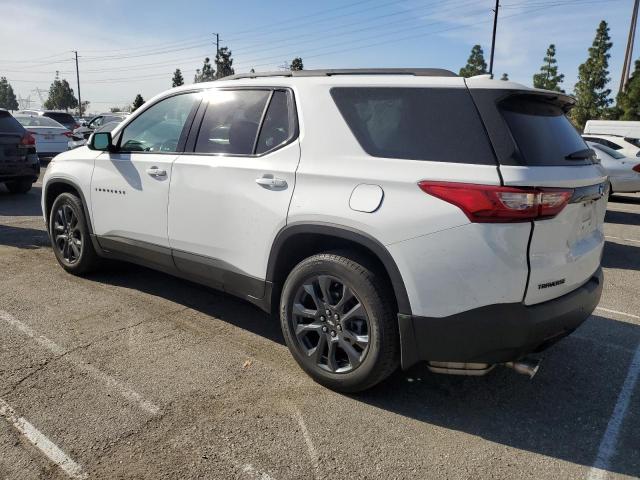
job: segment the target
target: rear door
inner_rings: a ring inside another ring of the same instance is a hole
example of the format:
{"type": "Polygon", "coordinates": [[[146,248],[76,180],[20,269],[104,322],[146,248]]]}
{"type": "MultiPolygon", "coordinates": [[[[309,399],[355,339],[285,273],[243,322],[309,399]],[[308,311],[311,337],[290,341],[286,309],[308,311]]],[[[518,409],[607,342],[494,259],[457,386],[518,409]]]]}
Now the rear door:
{"type": "Polygon", "coordinates": [[[181,270],[219,288],[260,298],[263,294],[265,273],[270,248],[277,233],[286,223],[287,213],[295,183],[295,174],[300,155],[292,93],[284,89],[215,89],[205,93],[201,108],[205,114],[194,122],[191,151],[180,155],[173,165],[169,205],[169,240],[176,266],[181,270]]]}
{"type": "Polygon", "coordinates": [[[568,203],[555,217],[533,221],[528,253],[530,273],[524,300],[526,304],[535,304],[555,298],[574,290],[588,281],[599,268],[604,242],[603,224],[607,201],[607,173],[592,157],[587,145],[565,115],[572,103],[571,99],[563,95],[542,94],[531,91],[515,91],[480,89],[470,88],[472,94],[478,105],[497,153],[504,185],[537,187],[542,191],[562,195],[567,191],[568,203]]]}

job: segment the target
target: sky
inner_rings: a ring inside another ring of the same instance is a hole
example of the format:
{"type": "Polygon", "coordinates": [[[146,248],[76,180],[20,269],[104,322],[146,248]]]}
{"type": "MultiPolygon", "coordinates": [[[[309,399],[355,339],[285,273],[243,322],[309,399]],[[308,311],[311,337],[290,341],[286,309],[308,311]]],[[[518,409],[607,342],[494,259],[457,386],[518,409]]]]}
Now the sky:
{"type": "MultiPolygon", "coordinates": [[[[105,0],[75,4],[51,0],[0,0],[0,76],[6,76],[18,96],[32,99],[34,108],[40,104],[38,88],[44,97],[58,70],[77,93],[74,51],[78,52],[82,100],[91,102],[89,111],[98,112],[129,105],[138,93],[147,99],[171,87],[172,72],[178,67],[189,84],[206,56],[215,57],[215,33],[219,33],[220,45],[231,48],[236,73],[277,70],[297,56],[303,57],[304,68],[412,67],[439,67],[457,71],[465,64],[474,43],[482,45],[488,64],[495,0],[327,0],[320,2],[293,0],[238,0],[234,2],[214,0],[105,0]]],[[[496,77],[506,72],[510,79],[530,86],[550,43],[556,44],[559,71],[565,74],[564,90],[572,92],[579,65],[585,61],[597,27],[601,19],[608,22],[613,43],[609,68],[614,97],[618,87],[633,4],[633,0],[501,0],[494,66],[496,77]]],[[[640,57],[639,46],[634,57],[640,57]]]]}

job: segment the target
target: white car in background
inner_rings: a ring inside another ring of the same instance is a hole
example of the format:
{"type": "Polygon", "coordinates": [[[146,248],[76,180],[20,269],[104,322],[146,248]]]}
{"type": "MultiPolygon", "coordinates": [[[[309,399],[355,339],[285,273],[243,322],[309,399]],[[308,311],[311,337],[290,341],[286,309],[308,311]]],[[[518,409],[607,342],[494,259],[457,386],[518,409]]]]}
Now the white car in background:
{"type": "Polygon", "coordinates": [[[48,117],[39,115],[22,115],[18,114],[14,116],[22,126],[33,135],[36,141],[36,149],[40,159],[47,158],[51,158],[60,153],[68,150],[68,143],[71,136],[71,131],[61,124],[54,120],[48,117]]]}
{"type": "Polygon", "coordinates": [[[640,192],[640,159],[636,157],[628,157],[617,151],[604,145],[591,142],[587,142],[587,145],[595,151],[597,157],[608,174],[611,185],[611,193],[629,193],[640,192]]]}
{"type": "Polygon", "coordinates": [[[617,136],[619,135],[591,134],[583,134],[582,136],[585,141],[605,146],[618,152],[628,157],[640,157],[640,140],[636,138],[617,136]]]}

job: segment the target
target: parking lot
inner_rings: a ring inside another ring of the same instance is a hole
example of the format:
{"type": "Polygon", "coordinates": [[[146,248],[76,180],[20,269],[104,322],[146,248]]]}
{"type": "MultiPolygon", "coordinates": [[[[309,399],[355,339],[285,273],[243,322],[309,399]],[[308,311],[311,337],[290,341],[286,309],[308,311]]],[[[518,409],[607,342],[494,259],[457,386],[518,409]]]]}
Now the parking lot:
{"type": "Polygon", "coordinates": [[[0,479],[131,478],[235,478],[242,479],[399,478],[624,478],[640,476],[640,387],[637,383],[640,356],[640,195],[615,196],[606,217],[605,288],[599,309],[576,333],[544,353],[540,371],[533,381],[500,367],[485,377],[457,377],[433,375],[422,365],[396,375],[363,395],[341,395],[318,386],[299,369],[284,345],[278,323],[252,306],[215,291],[136,266],[116,265],[85,278],[72,277],[59,267],[51,251],[40,214],[40,183],[27,195],[10,195],[0,186],[0,479]]]}

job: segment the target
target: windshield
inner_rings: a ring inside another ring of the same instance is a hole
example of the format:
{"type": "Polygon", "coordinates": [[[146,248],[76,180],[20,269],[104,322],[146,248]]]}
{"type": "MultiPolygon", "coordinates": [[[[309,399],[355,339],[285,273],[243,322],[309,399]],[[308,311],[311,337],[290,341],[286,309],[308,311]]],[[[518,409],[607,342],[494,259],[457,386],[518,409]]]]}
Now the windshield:
{"type": "Polygon", "coordinates": [[[20,116],[18,115],[14,117],[24,126],[27,127],[48,127],[65,128],[64,126],[52,119],[47,117],[41,116],[20,116]]]}
{"type": "Polygon", "coordinates": [[[622,159],[626,156],[617,151],[611,148],[604,145],[596,144],[591,144],[590,147],[596,150],[599,150],[607,154],[615,159],[622,159]]]}

